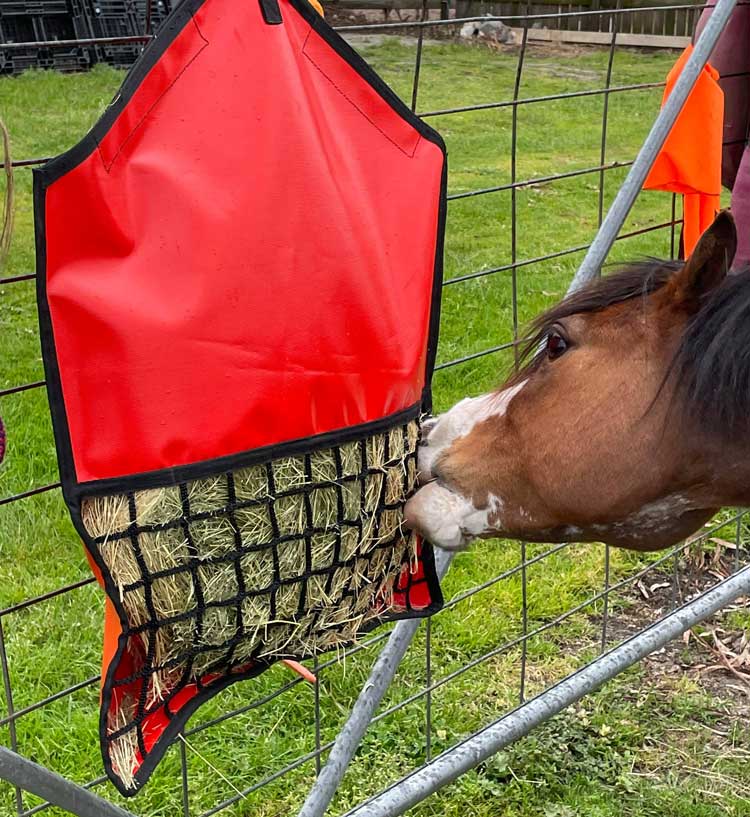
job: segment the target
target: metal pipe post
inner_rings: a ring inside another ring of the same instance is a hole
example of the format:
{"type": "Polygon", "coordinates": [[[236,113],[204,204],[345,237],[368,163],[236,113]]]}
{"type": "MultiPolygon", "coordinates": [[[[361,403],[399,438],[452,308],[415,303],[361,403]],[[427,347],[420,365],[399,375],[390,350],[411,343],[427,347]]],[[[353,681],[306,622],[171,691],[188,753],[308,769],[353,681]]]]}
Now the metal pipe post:
{"type": "Polygon", "coordinates": [[[100,797],[93,792],[69,780],[42,766],[31,761],[0,745],[0,780],[6,780],[18,787],[47,800],[51,803],[64,809],[79,817],[134,817],[134,815],[100,797]]]}
{"type": "Polygon", "coordinates": [[[397,817],[426,798],[516,740],[612,678],[737,598],[750,592],[750,565],[677,610],[516,709],[467,740],[447,751],[397,784],[349,812],[345,817],[397,817]]]}
{"type": "MultiPolygon", "coordinates": [[[[374,665],[369,677],[352,709],[351,714],[337,736],[326,763],[311,789],[297,817],[322,817],[335,793],[383,697],[390,686],[400,663],[421,623],[422,619],[408,619],[397,623],[374,665]]],[[[441,581],[448,569],[454,554],[439,550],[435,555],[437,573],[441,581]]]]}

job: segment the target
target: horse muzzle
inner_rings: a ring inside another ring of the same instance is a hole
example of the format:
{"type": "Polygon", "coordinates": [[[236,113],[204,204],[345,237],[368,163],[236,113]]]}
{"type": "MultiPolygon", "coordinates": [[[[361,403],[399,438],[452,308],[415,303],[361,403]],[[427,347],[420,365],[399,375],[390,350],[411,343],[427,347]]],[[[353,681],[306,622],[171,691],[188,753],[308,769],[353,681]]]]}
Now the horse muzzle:
{"type": "Polygon", "coordinates": [[[471,500],[449,489],[438,481],[433,481],[418,490],[405,506],[404,523],[406,527],[417,532],[434,545],[443,549],[453,551],[465,549],[473,540],[490,531],[489,517],[496,510],[489,505],[480,509],[476,508],[471,500]]]}

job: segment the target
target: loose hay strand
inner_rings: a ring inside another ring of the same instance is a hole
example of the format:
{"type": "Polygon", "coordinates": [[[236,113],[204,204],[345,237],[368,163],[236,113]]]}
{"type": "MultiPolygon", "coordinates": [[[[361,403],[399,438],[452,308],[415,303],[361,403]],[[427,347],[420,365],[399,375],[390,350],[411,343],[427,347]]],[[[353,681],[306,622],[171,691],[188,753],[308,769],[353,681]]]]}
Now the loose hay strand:
{"type": "Polygon", "coordinates": [[[2,222],[0,222],[0,271],[4,268],[9,255],[13,231],[14,217],[14,173],[11,153],[9,132],[2,118],[0,118],[0,140],[2,144],[2,152],[5,181],[5,190],[2,222]]]}
{"type": "Polygon", "coordinates": [[[134,724],[136,705],[133,698],[125,695],[119,706],[111,708],[107,714],[107,729],[110,734],[122,730],[132,724],[131,728],[110,742],[109,751],[110,762],[126,788],[133,788],[135,783],[135,765],[138,749],[137,728],[134,724]]]}

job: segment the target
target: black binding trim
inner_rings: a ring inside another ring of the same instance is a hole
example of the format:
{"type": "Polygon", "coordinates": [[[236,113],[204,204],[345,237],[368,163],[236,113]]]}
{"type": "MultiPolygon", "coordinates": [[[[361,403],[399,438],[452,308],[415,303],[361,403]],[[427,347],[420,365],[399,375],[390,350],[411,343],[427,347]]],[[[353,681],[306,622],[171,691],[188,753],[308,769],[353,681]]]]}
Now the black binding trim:
{"type": "Polygon", "coordinates": [[[432,381],[436,360],[439,337],[442,298],[445,232],[447,213],[447,188],[448,172],[447,156],[443,164],[438,215],[437,234],[435,249],[435,261],[431,299],[431,311],[429,321],[427,349],[425,371],[425,385],[422,397],[423,412],[429,415],[432,411],[432,381]]]}
{"type": "MultiPolygon", "coordinates": [[[[415,115],[372,69],[305,0],[288,0],[289,5],[309,23],[318,35],[388,103],[390,107],[427,140],[438,146],[444,157],[436,235],[436,247],[424,390],[419,404],[367,424],[189,465],[121,478],[82,483],[76,479],[68,422],[63,397],[52,323],[47,299],[45,211],[46,189],[89,157],[126,107],[141,82],[206,0],[183,0],[170,14],[129,72],[115,98],[87,135],[75,146],[34,171],[34,196],[37,272],[37,298],[43,358],[62,487],[75,528],[105,579],[105,588],[116,609],[124,630],[128,627],[127,616],[101,556],[82,523],[80,506],[82,495],[124,492],[175,484],[218,472],[237,469],[260,461],[342,443],[373,434],[409,420],[431,410],[431,384],[437,348],[443,272],[443,253],[446,213],[447,153],[444,141],[436,131],[415,115]]],[[[234,682],[258,675],[275,661],[259,661],[245,672],[232,674],[202,689],[172,717],[136,774],[136,789],[126,790],[112,768],[106,749],[106,717],[117,668],[127,647],[127,637],[122,635],[105,677],[100,718],[100,740],[106,773],[123,796],[133,796],[142,787],[168,748],[194,712],[211,697],[234,682]]],[[[430,616],[443,607],[443,597],[437,577],[432,546],[425,542],[420,556],[432,604],[421,610],[411,609],[383,620],[396,620],[430,616]]],[[[276,0],[259,0],[265,21],[273,25],[284,23],[276,0]]]]}
{"type": "Polygon", "coordinates": [[[66,499],[70,502],[78,499],[82,496],[94,496],[173,486],[224,472],[237,470],[274,459],[308,453],[352,441],[361,437],[386,431],[395,426],[417,418],[426,412],[421,401],[406,409],[360,425],[339,429],[305,438],[300,438],[194,463],[133,475],[72,484],[63,483],[63,489],[66,499]]]}
{"type": "Polygon", "coordinates": [[[272,25],[282,24],[283,20],[278,2],[277,0],[260,0],[261,12],[266,23],[272,25]]]}

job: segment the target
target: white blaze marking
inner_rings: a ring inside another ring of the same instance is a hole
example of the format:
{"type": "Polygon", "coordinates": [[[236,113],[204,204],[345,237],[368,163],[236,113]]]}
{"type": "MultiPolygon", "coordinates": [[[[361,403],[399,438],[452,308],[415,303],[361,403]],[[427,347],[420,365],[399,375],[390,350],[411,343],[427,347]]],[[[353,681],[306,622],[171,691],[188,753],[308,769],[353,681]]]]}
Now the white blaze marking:
{"type": "MultiPolygon", "coordinates": [[[[498,522],[503,508],[503,501],[498,497],[490,495],[484,508],[476,508],[472,501],[433,481],[421,489],[408,503],[407,512],[418,524],[420,531],[434,544],[442,548],[454,550],[464,547],[480,535],[491,532],[498,522]]],[[[422,481],[432,479],[434,461],[458,439],[467,436],[478,424],[492,417],[504,417],[512,400],[526,384],[525,380],[501,392],[463,400],[431,424],[425,424],[423,430],[426,440],[420,447],[418,457],[418,467],[422,481]]]]}
{"type": "Polygon", "coordinates": [[[528,381],[524,380],[510,388],[498,393],[493,393],[474,398],[465,398],[440,417],[431,425],[425,424],[422,433],[427,435],[425,442],[420,448],[418,454],[418,468],[421,480],[426,481],[433,477],[432,468],[437,458],[457,439],[467,436],[477,424],[490,418],[504,416],[512,400],[528,381]]]}

